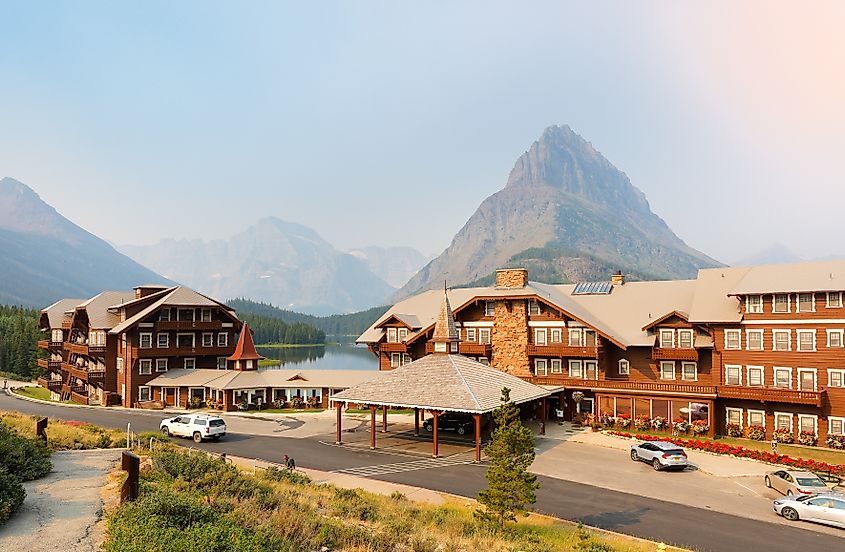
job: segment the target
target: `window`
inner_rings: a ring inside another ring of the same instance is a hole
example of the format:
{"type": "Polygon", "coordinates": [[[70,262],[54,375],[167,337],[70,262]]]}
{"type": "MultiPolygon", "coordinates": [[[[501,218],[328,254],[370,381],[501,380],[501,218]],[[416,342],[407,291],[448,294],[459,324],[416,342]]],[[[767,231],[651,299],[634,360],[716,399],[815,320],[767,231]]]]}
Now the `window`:
{"type": "Polygon", "coordinates": [[[480,328],[479,331],[479,343],[489,345],[491,342],[491,330],[488,328],[480,328]]]}
{"type": "Polygon", "coordinates": [[[828,386],[831,387],[839,387],[837,388],[845,387],[845,369],[828,369],[828,386]]]}
{"type": "Polygon", "coordinates": [[[178,319],[181,321],[194,321],[194,309],[178,309],[178,319]]]}
{"type": "Polygon", "coordinates": [[[659,332],[660,346],[662,348],[674,348],[674,331],[672,330],[661,329],[659,332]]]}
{"type": "Polygon", "coordinates": [[[144,375],[148,375],[152,373],[152,359],[139,359],[139,374],[144,375]]]}
{"type": "Polygon", "coordinates": [[[454,341],[452,342],[450,342],[450,352],[453,353],[458,353],[458,342],[454,341]]]}
{"type": "Polygon", "coordinates": [[[152,348],[152,333],[139,333],[139,344],[140,348],[152,348]]]}
{"type": "Polygon", "coordinates": [[[550,370],[552,374],[562,374],[562,363],[561,359],[550,359],[550,370]]]}
{"type": "Polygon", "coordinates": [[[697,381],[697,364],[694,362],[682,362],[682,379],[686,381],[697,381]]]}
{"type": "Polygon", "coordinates": [[[741,349],[741,331],[737,329],[733,329],[729,330],[725,330],[725,350],[737,350],[741,349]]]}
{"type": "Polygon", "coordinates": [[[495,315],[495,303],[492,301],[485,301],[484,306],[484,312],[485,316],[490,317],[495,315]]]}
{"type": "Polygon", "coordinates": [[[791,432],[793,428],[793,424],[792,419],[793,415],[790,413],[775,412],[775,429],[786,430],[791,432]]]}
{"type": "Polygon", "coordinates": [[[538,345],[543,345],[541,346],[547,345],[547,329],[535,329],[535,344],[538,345]]]}
{"type": "Polygon", "coordinates": [[[158,333],[157,336],[157,348],[165,348],[169,347],[169,334],[165,333],[158,333]]]}
{"type": "Polygon", "coordinates": [[[813,415],[806,415],[798,414],[799,432],[807,432],[817,434],[817,424],[818,420],[817,416],[813,415]]]}
{"type": "Polygon", "coordinates": [[[756,330],[746,330],[746,344],[747,350],[758,351],[763,351],[763,329],[758,329],[760,330],[754,329],[756,330]]]}
{"type": "Polygon", "coordinates": [[[162,321],[170,321],[170,308],[163,308],[160,312],[159,316],[159,320],[162,321]]]}
{"type": "Polygon", "coordinates": [[[765,428],[765,412],[758,410],[748,410],[748,422],[749,426],[760,426],[765,428]]]}
{"type": "Polygon", "coordinates": [[[117,357],[116,362],[116,368],[117,370],[122,372],[124,368],[124,359],[121,357],[117,357]]]}
{"type": "Polygon", "coordinates": [[[184,348],[195,348],[195,334],[191,333],[189,334],[177,334],[177,347],[184,348]]]}
{"type": "Polygon", "coordinates": [[[845,418],[839,417],[828,417],[828,434],[845,435],[845,418]]]}
{"type": "Polygon", "coordinates": [[[798,295],[797,312],[815,312],[815,293],[800,293],[798,295]]]}
{"type": "Polygon", "coordinates": [[[466,341],[471,342],[475,342],[476,340],[476,329],[474,328],[466,328],[465,333],[466,331],[466,341]]]}
{"type": "Polygon", "coordinates": [[[213,345],[213,334],[211,333],[203,333],[202,336],[202,346],[205,347],[212,347],[213,345]]]}
{"type": "Polygon", "coordinates": [[[835,330],[827,330],[827,348],[843,348],[843,329],[837,329],[835,330]]]}
{"type": "Polygon", "coordinates": [[[397,342],[397,328],[393,327],[389,327],[388,329],[387,327],[387,342],[389,343],[393,343],[397,342]]]}
{"type": "Polygon", "coordinates": [[[196,359],[194,358],[185,358],[184,361],[183,367],[186,369],[195,369],[196,367],[196,359]]]}
{"type": "Polygon", "coordinates": [[[541,313],[539,302],[532,300],[528,302],[528,314],[531,315],[540,315],[541,313]]]}
{"type": "Polygon", "coordinates": [[[156,372],[166,372],[168,369],[168,359],[164,358],[166,359],[156,359],[156,372]]]}
{"type": "Polygon", "coordinates": [[[725,365],[725,383],[728,385],[741,385],[741,377],[742,367],[738,365],[725,365]]]}
{"type": "Polygon", "coordinates": [[[816,347],[816,334],[815,330],[797,330],[798,344],[797,351],[815,351],[816,347]]]}
{"type": "Polygon", "coordinates": [[[789,313],[791,309],[790,308],[790,296],[787,294],[775,294],[773,297],[773,313],[789,313]]]}
{"type": "Polygon", "coordinates": [[[749,365],[746,369],[747,369],[747,384],[750,386],[764,386],[764,366],[753,366],[749,365]]]}
{"type": "Polygon", "coordinates": [[[596,380],[598,377],[598,365],[597,361],[584,361],[583,367],[584,373],[584,378],[589,379],[596,380]]]}
{"type": "Polygon", "coordinates": [[[763,313],[763,299],[761,295],[751,295],[746,297],[746,312],[748,313],[759,314],[763,313]]]}
{"type": "Polygon", "coordinates": [[[687,329],[678,330],[678,344],[679,348],[684,348],[689,349],[693,348],[693,330],[687,329]]]}
{"type": "Polygon", "coordinates": [[[773,330],[773,339],[774,347],[773,347],[775,351],[791,351],[791,330],[773,330]]]}
{"type": "Polygon", "coordinates": [[[838,292],[827,292],[826,297],[826,308],[841,308],[843,304],[842,301],[842,292],[840,291],[838,292]]]}
{"type": "Polygon", "coordinates": [[[224,332],[220,332],[222,333],[218,333],[218,347],[227,347],[228,345],[228,333],[224,332]]]}
{"type": "Polygon", "coordinates": [[[569,376],[575,378],[582,378],[583,376],[582,365],[582,361],[578,360],[569,360],[569,376]]]}
{"type": "Polygon", "coordinates": [[[145,402],[151,400],[151,391],[150,387],[144,386],[139,386],[138,391],[138,398],[140,402],[145,402]]]}
{"type": "Polygon", "coordinates": [[[408,335],[408,329],[406,328],[399,328],[397,331],[397,338],[399,342],[403,342],[407,339],[408,335]]]}
{"type": "Polygon", "coordinates": [[[630,371],[630,365],[628,359],[620,359],[618,363],[618,371],[620,375],[629,375],[630,371]]]}
{"type": "Polygon", "coordinates": [[[488,358],[486,357],[479,357],[478,360],[481,364],[489,366],[490,364],[490,362],[488,358]]]}
{"type": "Polygon", "coordinates": [[[535,359],[535,376],[547,376],[547,359],[535,359]]]}
{"type": "Polygon", "coordinates": [[[216,366],[218,370],[223,370],[227,369],[227,361],[226,357],[217,357],[217,359],[216,366]]]}
{"type": "Polygon", "coordinates": [[[581,329],[570,329],[568,337],[569,339],[569,345],[573,347],[578,347],[582,346],[582,334],[581,329]]]}
{"type": "Polygon", "coordinates": [[[802,391],[816,391],[817,388],[816,383],[816,376],[817,374],[816,369],[802,368],[798,368],[798,389],[802,391]]]}
{"type": "Polygon", "coordinates": [[[671,361],[662,361],[660,364],[661,375],[661,379],[668,380],[675,380],[675,362],[671,361]]]}
{"type": "Polygon", "coordinates": [[[739,408],[726,407],[726,423],[742,427],[742,418],[743,410],[739,408]]]}
{"type": "Polygon", "coordinates": [[[553,343],[562,343],[562,330],[558,328],[554,328],[550,330],[550,341],[553,343]]]}
{"type": "Polygon", "coordinates": [[[201,321],[204,322],[211,322],[212,319],[211,314],[211,309],[201,309],[201,321]]]}
{"type": "Polygon", "coordinates": [[[390,358],[390,366],[393,368],[399,367],[401,363],[401,354],[399,353],[391,353],[390,358]]]}
{"type": "Polygon", "coordinates": [[[584,346],[589,347],[597,347],[597,336],[595,331],[585,329],[583,333],[584,333],[584,346]]]}
{"type": "Polygon", "coordinates": [[[782,388],[792,388],[792,369],[783,367],[774,367],[774,386],[782,388]]]}

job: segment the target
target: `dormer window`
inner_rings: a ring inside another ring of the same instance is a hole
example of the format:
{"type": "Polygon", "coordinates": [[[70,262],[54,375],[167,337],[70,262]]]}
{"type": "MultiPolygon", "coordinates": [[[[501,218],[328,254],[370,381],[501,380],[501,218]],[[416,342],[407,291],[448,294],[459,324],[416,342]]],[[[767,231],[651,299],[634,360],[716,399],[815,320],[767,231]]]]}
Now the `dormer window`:
{"type": "Polygon", "coordinates": [[[484,315],[488,317],[491,317],[495,315],[495,303],[492,301],[485,301],[484,306],[484,315]]]}
{"type": "Polygon", "coordinates": [[[528,302],[528,314],[533,316],[541,314],[540,304],[536,301],[532,300],[528,302]]]}
{"type": "Polygon", "coordinates": [[[159,320],[162,321],[170,321],[170,308],[162,308],[159,315],[159,320]]]}
{"type": "Polygon", "coordinates": [[[212,319],[211,314],[211,309],[201,309],[201,321],[204,322],[211,322],[212,319]]]}
{"type": "Polygon", "coordinates": [[[761,295],[751,295],[746,297],[746,312],[750,314],[763,314],[763,299],[761,295]]]}
{"type": "Polygon", "coordinates": [[[397,342],[398,338],[398,335],[397,328],[393,327],[389,327],[388,329],[387,327],[387,342],[389,343],[393,343],[397,342]]]}
{"type": "Polygon", "coordinates": [[[684,348],[689,349],[693,348],[693,330],[689,329],[682,329],[678,331],[678,344],[679,348],[684,348]]]}
{"type": "Polygon", "coordinates": [[[397,338],[399,342],[404,342],[408,336],[408,332],[407,328],[399,328],[397,331],[397,338]]]}
{"type": "Polygon", "coordinates": [[[630,371],[630,362],[626,359],[620,359],[618,363],[618,371],[620,375],[629,375],[630,371]]]}
{"type": "Polygon", "coordinates": [[[814,302],[815,294],[813,293],[799,293],[798,296],[798,312],[815,312],[815,300],[814,302]]]}
{"type": "Polygon", "coordinates": [[[773,297],[773,313],[789,313],[791,309],[790,308],[790,296],[787,294],[775,294],[773,297]]]}
{"type": "Polygon", "coordinates": [[[674,348],[674,330],[661,329],[659,332],[660,344],[660,348],[674,348]]]}
{"type": "Polygon", "coordinates": [[[476,329],[474,328],[466,328],[466,341],[471,342],[476,342],[476,329]]]}

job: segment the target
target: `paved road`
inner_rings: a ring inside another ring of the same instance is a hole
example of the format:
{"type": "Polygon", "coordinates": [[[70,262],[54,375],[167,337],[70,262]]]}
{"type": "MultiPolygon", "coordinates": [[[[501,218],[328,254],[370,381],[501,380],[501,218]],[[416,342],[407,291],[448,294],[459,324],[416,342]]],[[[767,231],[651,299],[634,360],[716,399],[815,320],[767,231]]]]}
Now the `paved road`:
{"type": "MultiPolygon", "coordinates": [[[[589,525],[703,551],[744,552],[765,548],[767,552],[824,551],[842,550],[845,545],[843,538],[792,526],[749,519],[578,483],[539,476],[541,488],[537,496],[537,511],[565,519],[582,521],[589,525]]],[[[447,468],[403,471],[375,469],[371,467],[404,462],[419,462],[419,458],[374,451],[329,447],[315,439],[308,439],[230,434],[220,443],[203,443],[200,448],[278,462],[283,453],[293,456],[301,466],[327,471],[369,467],[373,478],[472,497],[485,485],[483,467],[476,465],[451,465],[447,468]]],[[[27,402],[0,394],[0,409],[85,421],[124,429],[128,421],[136,431],[156,431],[162,416],[158,413],[70,408],[27,402]]]]}

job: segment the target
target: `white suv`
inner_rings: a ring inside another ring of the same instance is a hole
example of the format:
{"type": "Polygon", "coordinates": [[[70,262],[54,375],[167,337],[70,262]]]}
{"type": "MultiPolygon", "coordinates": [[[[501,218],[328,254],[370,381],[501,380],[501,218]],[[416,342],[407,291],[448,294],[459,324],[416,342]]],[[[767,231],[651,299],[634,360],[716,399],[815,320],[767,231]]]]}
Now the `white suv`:
{"type": "Polygon", "coordinates": [[[199,415],[184,415],[163,420],[160,424],[160,430],[163,435],[170,436],[191,437],[195,442],[199,443],[206,439],[210,439],[216,441],[226,434],[226,425],[224,420],[220,417],[201,414],[199,415]]]}

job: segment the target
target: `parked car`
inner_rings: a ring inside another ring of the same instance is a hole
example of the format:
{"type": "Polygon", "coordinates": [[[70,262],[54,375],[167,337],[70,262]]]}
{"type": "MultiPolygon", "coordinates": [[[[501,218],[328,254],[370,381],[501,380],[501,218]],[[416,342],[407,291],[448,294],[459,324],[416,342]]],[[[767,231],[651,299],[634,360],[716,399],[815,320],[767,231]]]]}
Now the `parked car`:
{"type": "Polygon", "coordinates": [[[845,528],[845,494],[825,492],[814,495],[796,495],[779,498],[773,501],[773,510],[786,519],[792,521],[803,520],[816,522],[841,528],[845,528]]]}
{"type": "Polygon", "coordinates": [[[677,469],[682,470],[687,467],[687,456],[683,449],[673,443],[662,441],[648,441],[637,444],[631,446],[630,456],[633,461],[643,461],[651,464],[655,470],[668,469],[677,469]]]}
{"type": "Polygon", "coordinates": [[[827,486],[824,481],[812,472],[795,470],[779,470],[769,472],[765,475],[764,480],[766,486],[775,490],[787,496],[798,495],[802,494],[807,495],[827,491],[827,486]]]}
{"type": "Polygon", "coordinates": [[[216,441],[225,436],[227,428],[224,420],[219,417],[205,414],[184,415],[163,420],[160,424],[160,430],[163,435],[168,436],[188,437],[199,443],[205,440],[210,439],[216,441]]]}
{"type": "MultiPolygon", "coordinates": [[[[466,414],[446,412],[438,416],[438,430],[455,431],[460,435],[468,433],[474,432],[474,426],[475,422],[473,416],[466,414]]],[[[427,432],[433,432],[434,424],[434,417],[425,420],[423,426],[427,432]]]]}

